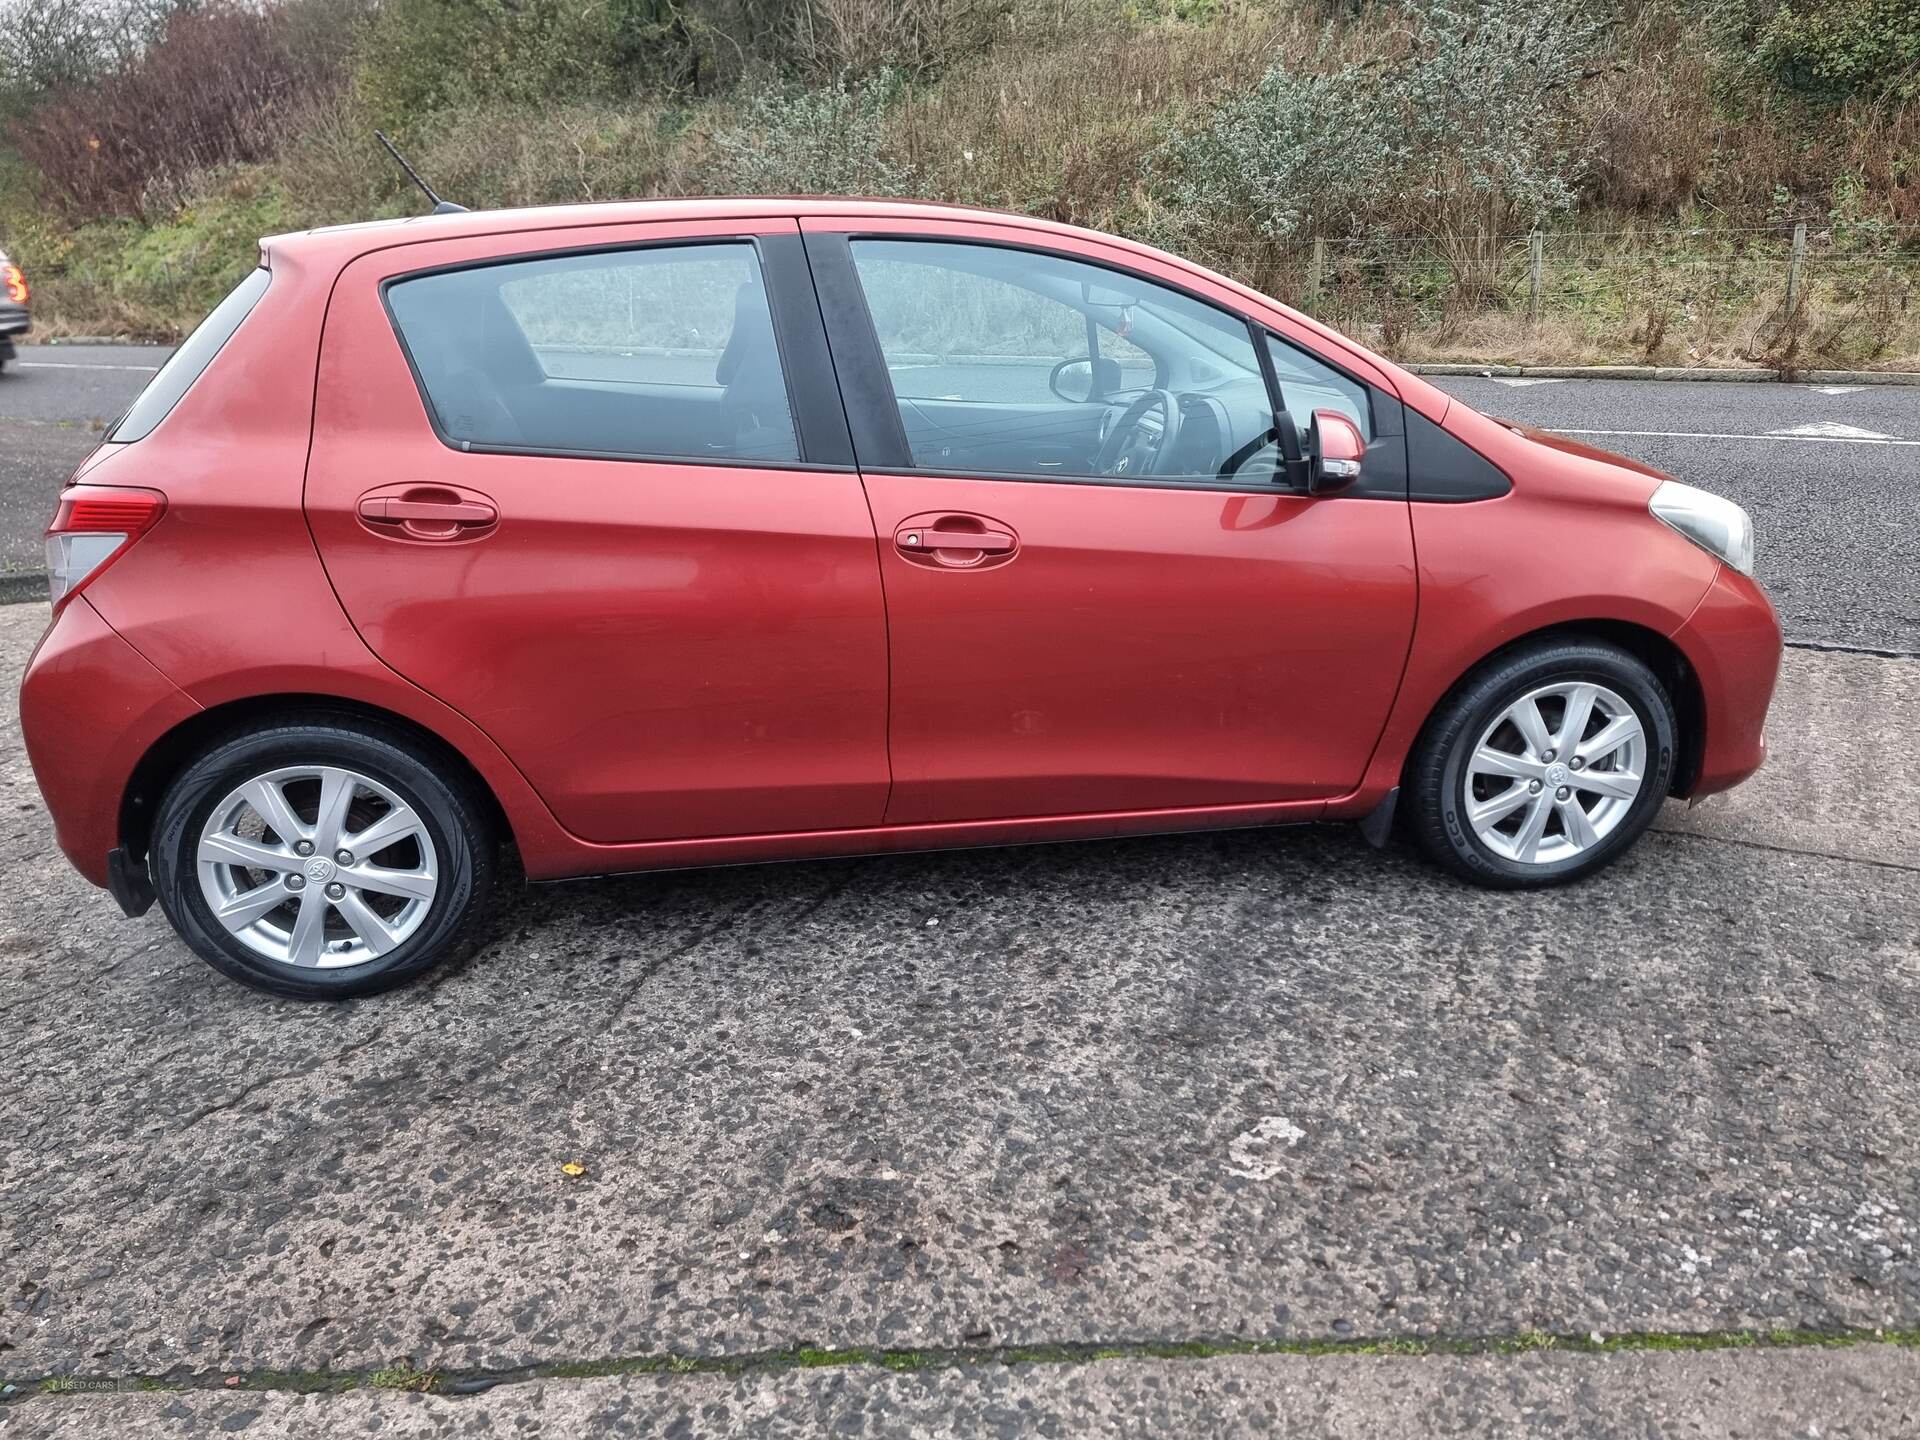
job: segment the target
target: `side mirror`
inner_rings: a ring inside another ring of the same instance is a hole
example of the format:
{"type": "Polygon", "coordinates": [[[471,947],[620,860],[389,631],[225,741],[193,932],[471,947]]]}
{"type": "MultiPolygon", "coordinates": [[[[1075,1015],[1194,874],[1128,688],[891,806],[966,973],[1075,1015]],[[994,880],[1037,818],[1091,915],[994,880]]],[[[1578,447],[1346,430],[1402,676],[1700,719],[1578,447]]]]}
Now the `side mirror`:
{"type": "Polygon", "coordinates": [[[1081,357],[1064,360],[1054,366],[1049,378],[1049,387],[1056,396],[1071,403],[1087,403],[1114,394],[1121,386],[1122,374],[1118,363],[1107,357],[1092,359],[1081,357]]]}
{"type": "Polygon", "coordinates": [[[1061,361],[1053,367],[1049,379],[1049,387],[1056,396],[1071,403],[1086,403],[1094,397],[1094,373],[1092,360],[1085,358],[1074,358],[1061,361]]]}
{"type": "Polygon", "coordinates": [[[1357,426],[1343,413],[1330,409],[1317,409],[1313,414],[1308,437],[1308,492],[1314,494],[1332,493],[1347,487],[1359,478],[1365,449],[1365,442],[1357,426]]]}

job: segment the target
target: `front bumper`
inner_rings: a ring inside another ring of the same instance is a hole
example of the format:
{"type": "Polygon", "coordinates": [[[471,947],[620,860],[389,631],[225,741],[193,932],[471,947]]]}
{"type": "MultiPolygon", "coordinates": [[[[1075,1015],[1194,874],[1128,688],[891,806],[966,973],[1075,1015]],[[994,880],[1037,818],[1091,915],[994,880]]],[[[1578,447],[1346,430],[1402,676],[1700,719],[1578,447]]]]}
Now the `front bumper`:
{"type": "Polygon", "coordinates": [[[1697,776],[1687,795],[1694,800],[1734,787],[1757,771],[1765,760],[1764,724],[1779,672],[1784,641],[1778,619],[1763,590],[1749,577],[1723,565],[1687,623],[1671,637],[1690,663],[1700,687],[1704,716],[1704,743],[1697,776]]]}
{"type": "Polygon", "coordinates": [[[109,854],[121,845],[121,806],[136,765],[160,737],[201,709],[115,632],[81,594],[68,602],[41,641],[29,665],[20,692],[21,727],[32,769],[53,819],[60,848],[87,879],[102,887],[110,884],[109,854]]]}

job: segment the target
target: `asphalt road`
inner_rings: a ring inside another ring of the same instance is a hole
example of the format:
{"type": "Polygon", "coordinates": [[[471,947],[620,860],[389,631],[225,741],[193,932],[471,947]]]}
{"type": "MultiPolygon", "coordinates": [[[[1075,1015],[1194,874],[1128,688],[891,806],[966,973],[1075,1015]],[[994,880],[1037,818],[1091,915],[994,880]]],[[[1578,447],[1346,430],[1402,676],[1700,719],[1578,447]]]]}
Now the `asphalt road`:
{"type": "MultiPolygon", "coordinates": [[[[0,728],[0,1236],[0,1382],[71,1377],[77,1390],[0,1404],[0,1435],[794,1434],[1920,1434],[1920,772],[1920,659],[1791,649],[1770,728],[1772,763],[1748,786],[1696,812],[1670,806],[1657,832],[1599,881],[1542,895],[1488,896],[1334,827],[686,873],[538,888],[517,898],[472,962],[406,992],[327,1009],[271,1002],[222,981],[171,938],[158,914],[127,922],[59,858],[6,706],[0,728]],[[1749,1331],[1846,1334],[1849,1347],[1737,1344],[1749,1331]],[[839,1365],[797,1346],[886,1352],[839,1365]]],[[[1796,634],[1873,650],[1915,649],[1913,447],[1756,441],[1680,443],[1670,469],[1715,489],[1746,476],[1774,593],[1797,586],[1796,634]]],[[[1497,412],[1587,429],[1757,431],[1823,421],[1920,436],[1920,390],[1827,397],[1793,386],[1557,385],[1514,389],[1468,380],[1459,393],[1497,412]]],[[[0,608],[0,687],[11,695],[45,608],[0,608]]],[[[9,447],[0,486],[28,492],[9,447]]]]}
{"type": "MultiPolygon", "coordinates": [[[[170,351],[144,346],[22,346],[17,361],[0,374],[0,577],[44,572],[43,533],[63,481],[99,440],[105,428],[124,412],[170,351]]],[[[0,579],[0,598],[22,589],[0,579]]]]}

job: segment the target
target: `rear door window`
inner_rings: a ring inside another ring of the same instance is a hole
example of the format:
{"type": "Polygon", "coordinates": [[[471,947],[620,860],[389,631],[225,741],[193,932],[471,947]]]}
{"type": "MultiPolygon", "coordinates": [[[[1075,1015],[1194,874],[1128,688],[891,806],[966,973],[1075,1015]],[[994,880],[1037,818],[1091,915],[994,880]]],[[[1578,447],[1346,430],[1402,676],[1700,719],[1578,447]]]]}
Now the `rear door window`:
{"type": "Polygon", "coordinates": [[[765,285],[752,243],[730,241],[532,258],[404,278],[388,283],[386,301],[443,440],[459,448],[641,457],[778,462],[799,460],[799,450],[765,285]]]}

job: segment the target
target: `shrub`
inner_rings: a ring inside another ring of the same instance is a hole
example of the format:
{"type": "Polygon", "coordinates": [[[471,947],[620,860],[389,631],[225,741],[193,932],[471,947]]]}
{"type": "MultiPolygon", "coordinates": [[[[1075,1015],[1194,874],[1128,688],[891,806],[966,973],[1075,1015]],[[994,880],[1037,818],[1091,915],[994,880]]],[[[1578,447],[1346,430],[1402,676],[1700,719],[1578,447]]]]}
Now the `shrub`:
{"type": "Polygon", "coordinates": [[[263,160],[273,152],[301,103],[336,81],[336,58],[313,46],[294,43],[296,6],[262,11],[222,5],[171,15],[153,43],[119,68],[82,87],[62,91],[11,125],[10,136],[18,150],[40,172],[44,196],[73,219],[139,214],[172,207],[192,175],[227,163],[263,160]]]}
{"type": "Polygon", "coordinates": [[[353,82],[356,96],[379,124],[409,131],[424,117],[445,109],[491,101],[515,107],[560,98],[578,99],[604,95],[619,88],[625,51],[615,25],[616,11],[603,0],[385,0],[373,14],[353,82]]]}
{"type": "Polygon", "coordinates": [[[1756,31],[1755,58],[1786,88],[1824,102],[1837,102],[1853,97],[1907,101],[1920,100],[1920,6],[1906,0],[1797,0],[1777,6],[1756,31]]]}
{"type": "Polygon", "coordinates": [[[811,90],[762,92],[749,103],[743,122],[714,136],[717,177],[722,188],[745,194],[862,194],[878,196],[911,194],[915,184],[912,170],[885,155],[887,113],[900,87],[896,75],[886,71],[854,83],[843,77],[826,87],[811,90]]]}
{"type": "Polygon", "coordinates": [[[19,116],[50,95],[79,88],[120,67],[140,52],[172,11],[186,8],[192,0],[0,0],[0,113],[19,116]]]}
{"type": "Polygon", "coordinates": [[[1408,0],[1397,8],[1403,26],[1398,52],[1377,67],[1350,64],[1328,73],[1300,73],[1279,64],[1269,69],[1252,92],[1227,101],[1197,130],[1172,140],[1156,158],[1176,228],[1206,216],[1244,217],[1266,239],[1421,232],[1441,242],[1463,286],[1484,287],[1504,235],[1571,208],[1591,158],[1592,143],[1579,124],[1577,99],[1605,25],[1572,0],[1408,0]]]}
{"type": "Polygon", "coordinates": [[[1011,0],[805,0],[793,7],[785,43],[793,61],[813,76],[867,74],[886,69],[923,75],[986,47],[1011,8],[1011,0]]]}

